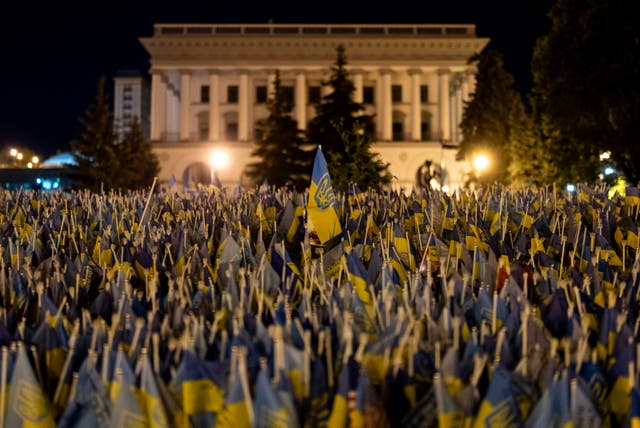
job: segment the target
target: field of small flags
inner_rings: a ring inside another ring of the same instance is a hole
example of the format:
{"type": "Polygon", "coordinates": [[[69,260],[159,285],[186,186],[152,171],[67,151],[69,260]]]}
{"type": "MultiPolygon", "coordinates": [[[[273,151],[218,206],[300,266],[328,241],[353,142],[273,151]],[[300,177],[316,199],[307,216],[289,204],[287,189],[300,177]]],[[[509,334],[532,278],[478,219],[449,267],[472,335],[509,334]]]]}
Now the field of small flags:
{"type": "Polygon", "coordinates": [[[640,277],[638,230],[640,188],[627,188],[626,195],[608,198],[605,190],[581,186],[572,194],[545,188],[518,191],[500,187],[450,194],[424,190],[334,193],[320,150],[309,190],[300,192],[263,186],[252,190],[210,188],[188,192],[166,191],[106,194],[18,191],[0,193],[0,426],[7,427],[362,427],[495,427],[590,427],[639,426],[638,346],[640,277]]]}

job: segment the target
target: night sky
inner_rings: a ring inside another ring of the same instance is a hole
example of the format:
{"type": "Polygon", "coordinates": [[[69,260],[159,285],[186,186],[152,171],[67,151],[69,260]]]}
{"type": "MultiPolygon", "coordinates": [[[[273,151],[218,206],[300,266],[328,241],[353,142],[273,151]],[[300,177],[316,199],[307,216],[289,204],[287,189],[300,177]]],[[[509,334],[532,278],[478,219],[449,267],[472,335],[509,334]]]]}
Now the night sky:
{"type": "Polygon", "coordinates": [[[314,2],[236,1],[217,1],[199,2],[184,0],[170,3],[132,0],[128,2],[86,2],[81,5],[70,5],[63,2],[49,2],[39,5],[26,1],[3,5],[0,46],[0,151],[13,146],[30,148],[44,158],[69,148],[69,142],[80,133],[79,119],[94,99],[99,76],[104,75],[110,86],[116,70],[134,68],[146,72],[149,66],[147,53],[137,39],[152,34],[153,23],[266,23],[270,19],[277,23],[476,23],[477,36],[491,38],[490,46],[504,54],[505,68],[516,78],[516,88],[525,93],[531,86],[529,67],[533,46],[536,38],[547,33],[550,24],[547,14],[553,0],[527,0],[500,2],[440,0],[436,1],[394,0],[385,7],[376,6],[373,1],[346,1],[322,0],[319,10],[307,10],[314,2]]]}

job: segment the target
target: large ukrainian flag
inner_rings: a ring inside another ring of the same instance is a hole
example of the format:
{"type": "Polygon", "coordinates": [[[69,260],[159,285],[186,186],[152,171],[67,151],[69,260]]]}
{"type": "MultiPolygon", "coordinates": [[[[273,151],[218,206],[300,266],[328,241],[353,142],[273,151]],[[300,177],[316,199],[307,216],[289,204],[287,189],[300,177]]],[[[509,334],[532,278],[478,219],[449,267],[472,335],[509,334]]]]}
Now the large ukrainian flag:
{"type": "Polygon", "coordinates": [[[318,147],[314,163],[307,207],[308,217],[313,226],[312,230],[316,233],[321,243],[324,244],[342,233],[342,230],[336,209],[336,200],[328,170],[326,161],[320,147],[318,147]]]}

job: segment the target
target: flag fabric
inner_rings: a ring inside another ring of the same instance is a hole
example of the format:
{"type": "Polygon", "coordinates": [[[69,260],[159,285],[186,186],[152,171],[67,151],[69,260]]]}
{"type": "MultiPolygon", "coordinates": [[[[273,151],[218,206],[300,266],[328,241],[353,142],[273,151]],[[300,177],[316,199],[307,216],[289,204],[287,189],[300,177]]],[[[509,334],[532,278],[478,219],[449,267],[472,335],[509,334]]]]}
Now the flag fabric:
{"type": "Polygon", "coordinates": [[[625,206],[632,206],[634,207],[640,205],[640,188],[637,187],[627,186],[625,190],[625,206]]]}
{"type": "Polygon", "coordinates": [[[51,428],[55,427],[54,417],[50,403],[37,380],[26,353],[25,346],[21,344],[19,347],[11,381],[11,386],[8,398],[7,406],[7,410],[5,422],[7,427],[26,428],[51,428]]]}
{"type": "Polygon", "coordinates": [[[317,235],[319,242],[323,245],[334,238],[342,234],[342,229],[337,210],[335,193],[332,185],[326,161],[320,147],[318,147],[314,163],[307,207],[308,217],[312,225],[313,232],[317,235]]]}
{"type": "Polygon", "coordinates": [[[184,352],[182,361],[170,385],[170,390],[183,410],[185,415],[196,428],[213,426],[216,420],[216,415],[223,409],[226,380],[229,370],[229,363],[209,362],[199,359],[191,352],[184,352]]]}

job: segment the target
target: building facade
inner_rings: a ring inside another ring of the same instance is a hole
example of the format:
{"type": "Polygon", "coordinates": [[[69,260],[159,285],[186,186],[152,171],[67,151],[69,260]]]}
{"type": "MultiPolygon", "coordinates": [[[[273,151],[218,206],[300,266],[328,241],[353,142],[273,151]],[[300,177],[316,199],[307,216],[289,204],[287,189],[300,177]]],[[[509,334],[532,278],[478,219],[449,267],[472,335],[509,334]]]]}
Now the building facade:
{"type": "Polygon", "coordinates": [[[115,132],[121,137],[130,131],[132,122],[134,117],[138,118],[141,128],[143,134],[146,138],[150,138],[150,86],[148,81],[138,70],[119,70],[114,77],[114,122],[115,132]]]}
{"type": "Polygon", "coordinates": [[[345,49],[348,69],[355,86],[354,99],[365,106],[364,113],[373,115],[375,120],[376,142],[373,147],[390,166],[395,186],[408,188],[415,183],[415,173],[428,158],[445,171],[446,185],[455,186],[461,182],[464,165],[454,159],[460,139],[459,125],[462,115],[463,104],[474,90],[475,69],[468,64],[468,59],[487,45],[489,39],[476,37],[474,25],[401,24],[397,25],[357,24],[270,24],[155,24],[153,36],[139,39],[151,56],[151,139],[161,162],[160,181],[167,181],[173,177],[186,186],[194,177],[194,171],[213,167],[224,184],[244,184],[242,169],[250,161],[256,122],[268,114],[265,103],[271,92],[277,69],[285,93],[293,102],[293,115],[302,131],[315,113],[314,104],[329,90],[322,83],[327,80],[336,59],[336,48],[341,44],[345,49]],[[222,149],[229,160],[226,166],[210,166],[209,153],[222,149]]]}

